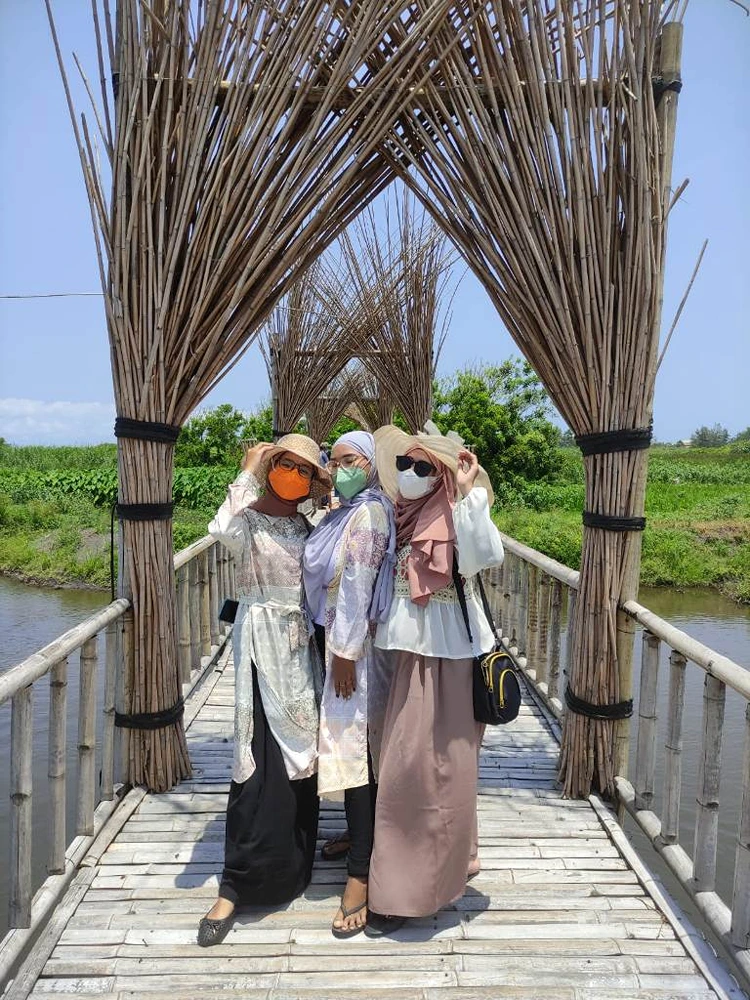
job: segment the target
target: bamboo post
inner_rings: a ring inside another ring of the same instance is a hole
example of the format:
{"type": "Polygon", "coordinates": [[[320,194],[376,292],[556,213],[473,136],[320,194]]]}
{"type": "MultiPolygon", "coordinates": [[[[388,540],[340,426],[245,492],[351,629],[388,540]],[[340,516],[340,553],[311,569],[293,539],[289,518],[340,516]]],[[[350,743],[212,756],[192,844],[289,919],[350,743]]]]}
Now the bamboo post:
{"type": "Polygon", "coordinates": [[[539,680],[538,663],[539,631],[539,571],[535,565],[525,563],[527,603],[527,624],[525,648],[527,664],[527,671],[530,667],[534,672],[534,678],[537,684],[539,680]]]}
{"type": "MultiPolygon", "coordinates": [[[[218,556],[219,562],[219,609],[223,604],[224,600],[229,596],[228,577],[228,554],[226,549],[221,543],[217,543],[218,556]]],[[[222,634],[225,635],[229,632],[229,624],[221,621],[220,626],[222,634]]]]}
{"type": "Polygon", "coordinates": [[[95,736],[97,640],[94,636],[82,645],[80,657],[78,740],[78,787],[76,831],[78,835],[94,835],[95,783],[95,736]]]}
{"type": "MultiPolygon", "coordinates": [[[[118,634],[119,641],[118,658],[118,669],[116,673],[116,710],[121,713],[127,713],[131,700],[131,690],[133,673],[132,666],[133,661],[134,629],[132,608],[126,611],[120,620],[121,624],[118,634]]],[[[117,780],[122,783],[127,783],[128,779],[131,737],[129,728],[115,727],[115,768],[117,780]]]]}
{"type": "Polygon", "coordinates": [[[189,564],[180,568],[177,573],[177,619],[178,641],[178,660],[181,686],[190,683],[191,664],[190,596],[189,579],[189,564]]]}
{"type": "Polygon", "coordinates": [[[30,685],[17,693],[12,700],[11,731],[11,770],[10,793],[11,800],[9,924],[11,928],[30,927],[32,890],[31,873],[32,800],[33,698],[32,686],[30,685]]]}
{"type": "Polygon", "coordinates": [[[198,580],[198,566],[196,558],[192,558],[187,565],[187,572],[189,599],[190,639],[191,658],[190,662],[191,672],[200,669],[201,663],[201,604],[198,580]]]}
{"type": "Polygon", "coordinates": [[[635,779],[636,809],[650,809],[653,801],[655,773],[657,725],[657,699],[660,640],[644,629],[642,641],[641,676],[638,716],[639,714],[635,779]]]}
{"type": "Polygon", "coordinates": [[[200,607],[200,650],[202,656],[211,657],[211,608],[209,584],[208,552],[204,550],[197,557],[198,584],[200,607]]]}
{"type": "Polygon", "coordinates": [[[535,666],[537,685],[542,684],[546,686],[547,694],[549,695],[548,681],[549,677],[548,644],[549,640],[550,610],[550,589],[551,579],[542,571],[538,572],[538,623],[537,662],[535,666]]]}
{"type": "Polygon", "coordinates": [[[512,555],[506,552],[502,568],[503,572],[501,585],[502,631],[502,636],[510,641],[511,635],[511,593],[510,589],[512,580],[512,555]]]}
{"type": "Polygon", "coordinates": [[[529,564],[523,559],[519,559],[518,610],[518,621],[517,644],[519,654],[526,655],[528,646],[528,614],[529,592],[529,564]]]}
{"type": "Polygon", "coordinates": [[[744,751],[742,773],[743,777],[742,800],[738,831],[732,904],[731,942],[739,949],[750,949],[750,704],[747,705],[745,717],[744,751]]]}
{"type": "Polygon", "coordinates": [[[218,557],[218,543],[214,543],[208,551],[209,592],[210,602],[210,642],[212,647],[218,646],[219,640],[219,627],[218,614],[219,610],[217,561],[218,557]]]}
{"type": "Polygon", "coordinates": [[[562,697],[563,713],[567,714],[567,704],[565,698],[565,690],[568,686],[573,669],[573,662],[574,632],[576,617],[577,591],[571,587],[567,587],[567,622],[564,679],[562,697]]]}
{"type": "Polygon", "coordinates": [[[50,826],[49,849],[47,868],[48,874],[58,874],[63,872],[65,868],[66,834],[66,742],[67,720],[67,670],[68,662],[67,657],[54,664],[50,672],[49,737],[48,771],[50,804],[50,826]]]}
{"type": "MultiPolygon", "coordinates": [[[[678,91],[668,89],[662,95],[657,108],[657,123],[661,141],[662,181],[661,199],[665,233],[663,245],[666,253],[666,235],[668,210],[671,199],[672,173],[677,117],[678,91]]],[[[616,616],[616,651],[618,667],[620,700],[632,698],[633,656],[635,624],[626,613],[618,609],[616,616]]],[[[681,23],[674,21],[664,24],[661,34],[659,57],[659,74],[665,82],[680,81],[683,28],[681,23]]],[[[637,599],[640,575],[642,540],[634,538],[625,553],[620,603],[637,599]]],[[[614,773],[624,776],[628,774],[630,734],[630,719],[622,719],[616,725],[614,752],[614,773]]],[[[649,454],[645,451],[638,467],[638,481],[634,499],[633,514],[641,515],[645,507],[645,496],[649,454]]],[[[664,260],[660,272],[659,304],[655,314],[656,344],[658,349],[658,332],[661,327],[664,292],[664,260]]]]}
{"type": "Polygon", "coordinates": [[[694,848],[694,883],[696,892],[714,891],[718,840],[719,798],[721,771],[721,751],[726,689],[724,683],[707,674],[704,685],[703,708],[703,736],[699,772],[694,848]]]}
{"type": "Polygon", "coordinates": [[[676,843],[679,838],[679,823],[682,773],[682,739],[686,658],[673,649],[670,655],[670,674],[668,719],[665,749],[665,801],[661,835],[664,843],[676,843]]]}
{"type": "Polygon", "coordinates": [[[100,792],[102,800],[111,801],[114,797],[114,753],[115,731],[115,696],[117,653],[117,624],[113,622],[108,625],[105,634],[105,675],[103,717],[101,786],[100,792]]]}
{"type": "Polygon", "coordinates": [[[550,649],[548,684],[548,697],[553,698],[559,698],[560,645],[561,641],[562,588],[561,582],[553,579],[551,591],[550,649]]]}

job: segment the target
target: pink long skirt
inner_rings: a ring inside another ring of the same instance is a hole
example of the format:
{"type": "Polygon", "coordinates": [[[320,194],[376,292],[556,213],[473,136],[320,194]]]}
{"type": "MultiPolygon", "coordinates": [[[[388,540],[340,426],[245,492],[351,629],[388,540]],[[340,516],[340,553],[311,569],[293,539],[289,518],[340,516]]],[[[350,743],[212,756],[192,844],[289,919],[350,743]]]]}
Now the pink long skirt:
{"type": "Polygon", "coordinates": [[[384,725],[376,813],[374,847],[369,876],[368,903],[373,912],[410,917],[431,915],[463,895],[469,865],[476,857],[476,803],[479,749],[483,728],[474,720],[472,698],[472,661],[424,657],[401,651],[391,651],[396,661],[384,725]]]}

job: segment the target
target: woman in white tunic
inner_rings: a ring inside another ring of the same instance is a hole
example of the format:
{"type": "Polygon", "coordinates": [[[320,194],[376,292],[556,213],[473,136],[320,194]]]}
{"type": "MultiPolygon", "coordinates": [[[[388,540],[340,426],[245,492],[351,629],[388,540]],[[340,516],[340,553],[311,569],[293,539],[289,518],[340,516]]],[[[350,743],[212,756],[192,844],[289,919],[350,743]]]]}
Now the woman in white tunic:
{"type": "Polygon", "coordinates": [[[384,617],[390,608],[395,550],[395,529],[392,504],[379,488],[375,466],[375,449],[373,436],[361,430],[343,435],[334,444],[329,465],[342,506],[330,512],[312,534],[305,549],[304,580],[308,608],[315,624],[325,630],[326,676],[321,711],[318,788],[321,796],[344,792],[348,829],[348,882],[331,929],[336,937],[348,937],[363,930],[374,822],[375,786],[370,750],[369,719],[384,716],[385,699],[376,700],[383,687],[371,683],[374,668],[369,624],[384,617]]]}
{"type": "Polygon", "coordinates": [[[311,439],[293,433],[281,438],[276,446],[262,445],[248,453],[241,472],[209,527],[210,533],[232,551],[236,560],[239,604],[234,627],[235,704],[234,763],[227,809],[224,868],[217,901],[200,923],[197,942],[204,947],[220,943],[229,931],[238,904],[278,905],[294,898],[310,883],[317,833],[317,743],[322,667],[303,606],[302,557],[310,527],[296,509],[301,500],[322,495],[331,487],[327,472],[319,465],[319,448],[311,439]]]}
{"type": "Polygon", "coordinates": [[[366,933],[374,937],[394,931],[406,918],[430,915],[462,895],[476,855],[476,802],[479,749],[483,727],[474,720],[472,692],[472,656],[491,650],[495,641],[474,591],[473,578],[480,571],[503,562],[501,538],[490,517],[492,494],[490,483],[475,456],[450,439],[439,436],[408,436],[393,426],[376,431],[378,471],[384,488],[396,501],[397,549],[394,596],[387,620],[378,626],[375,642],[382,656],[391,661],[393,676],[384,725],[366,933]],[[453,580],[456,569],[463,579],[472,635],[476,637],[473,650],[464,623],[453,580]]]}

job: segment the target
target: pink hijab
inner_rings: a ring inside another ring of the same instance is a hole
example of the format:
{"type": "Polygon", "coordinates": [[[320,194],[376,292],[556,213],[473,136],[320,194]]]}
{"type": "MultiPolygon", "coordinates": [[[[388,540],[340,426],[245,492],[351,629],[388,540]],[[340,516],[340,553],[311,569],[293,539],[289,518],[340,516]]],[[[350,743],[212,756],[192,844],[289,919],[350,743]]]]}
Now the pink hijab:
{"type": "Polygon", "coordinates": [[[397,499],[395,510],[397,536],[396,541],[397,551],[411,541],[411,549],[407,561],[407,571],[411,600],[418,605],[425,606],[432,594],[446,587],[452,579],[453,562],[455,547],[455,532],[452,513],[456,487],[454,475],[449,468],[431,456],[432,461],[437,467],[440,477],[433,491],[426,496],[415,500],[397,499]]]}

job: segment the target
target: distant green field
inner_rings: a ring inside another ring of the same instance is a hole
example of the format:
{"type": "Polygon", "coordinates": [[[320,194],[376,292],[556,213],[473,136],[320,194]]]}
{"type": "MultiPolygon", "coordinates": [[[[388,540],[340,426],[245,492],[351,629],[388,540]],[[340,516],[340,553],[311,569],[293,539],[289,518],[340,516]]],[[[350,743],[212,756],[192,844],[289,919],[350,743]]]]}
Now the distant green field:
{"type": "MultiPolygon", "coordinates": [[[[117,494],[116,445],[103,445],[81,448],[14,447],[0,445],[0,571],[49,582],[102,586],[109,581],[109,518],[117,494]]],[[[642,583],[658,585],[715,587],[735,599],[750,602],[750,451],[736,446],[711,449],[682,449],[656,446],[651,451],[646,502],[647,525],[643,541],[642,583]]],[[[561,449],[561,469],[555,483],[525,483],[497,488],[498,498],[493,514],[501,530],[577,569],[580,561],[582,531],[580,517],[584,502],[583,463],[577,449],[561,449]]],[[[175,503],[174,540],[176,550],[201,537],[236,470],[229,467],[176,468],[173,495],[175,503]]]]}

